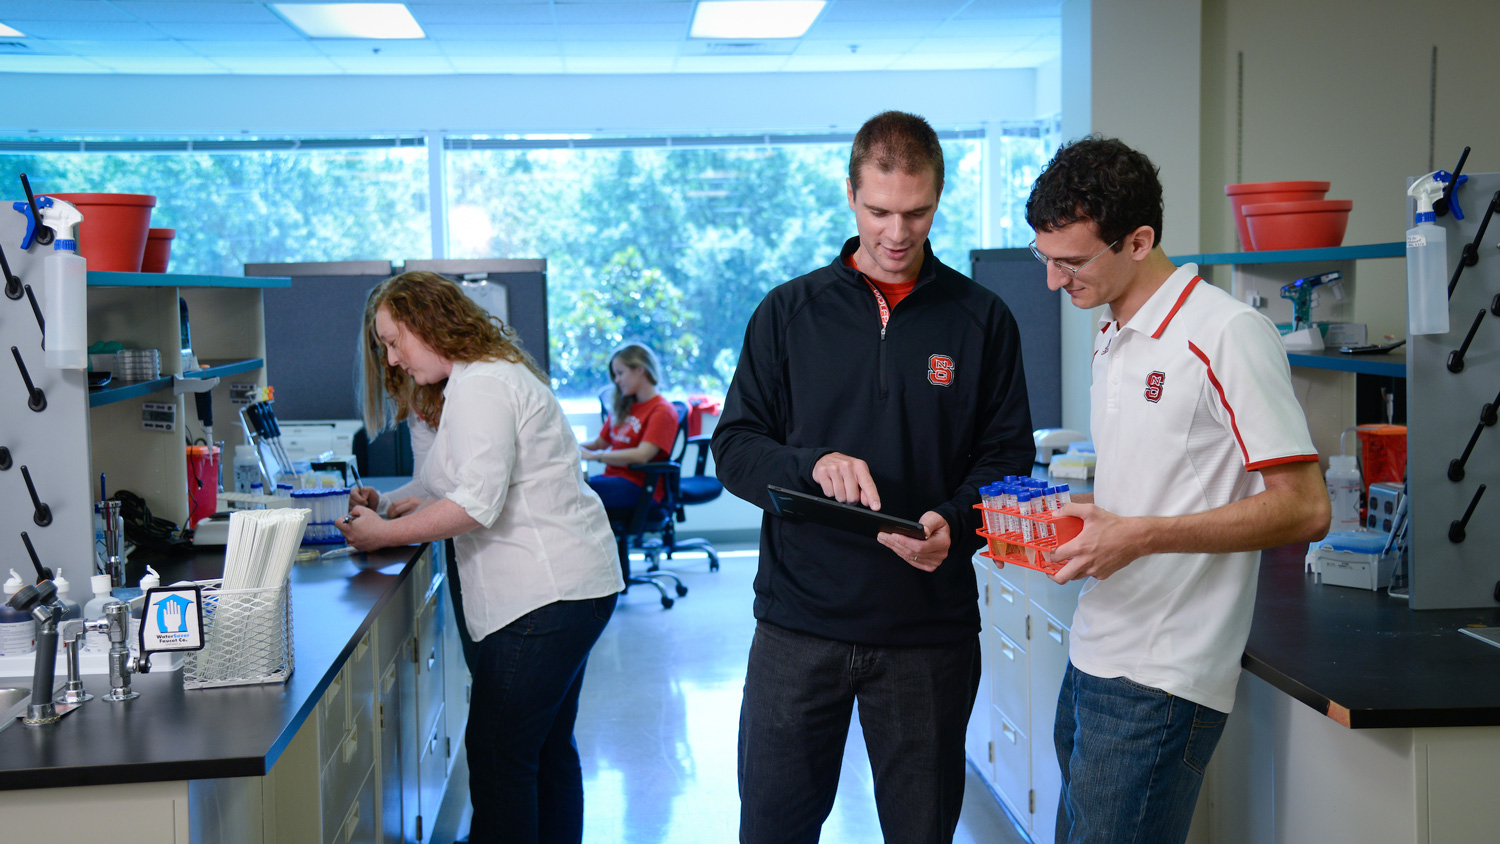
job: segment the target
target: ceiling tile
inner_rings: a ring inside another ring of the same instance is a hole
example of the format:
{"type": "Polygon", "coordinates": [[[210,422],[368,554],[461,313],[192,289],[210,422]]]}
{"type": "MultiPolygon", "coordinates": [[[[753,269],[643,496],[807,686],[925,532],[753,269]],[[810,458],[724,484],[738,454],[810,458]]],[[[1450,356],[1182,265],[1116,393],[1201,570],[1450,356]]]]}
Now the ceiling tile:
{"type": "Polygon", "coordinates": [[[530,56],[506,57],[493,56],[487,57],[476,57],[455,56],[449,59],[457,71],[469,73],[561,74],[565,70],[563,60],[559,57],[530,56]]]}
{"type": "Polygon", "coordinates": [[[213,57],[217,59],[242,57],[253,58],[308,57],[321,55],[311,42],[304,40],[294,41],[266,41],[250,42],[228,41],[199,41],[185,42],[188,49],[199,55],[213,57]]]}
{"type": "Polygon", "coordinates": [[[423,39],[417,40],[373,40],[314,39],[310,43],[318,52],[331,57],[383,57],[387,56],[410,57],[442,56],[441,47],[435,42],[423,39]]]}
{"type": "Polygon", "coordinates": [[[224,68],[209,59],[200,57],[159,57],[102,56],[93,58],[97,63],[119,73],[142,74],[218,74],[224,72],[224,68]]]}
{"type": "Polygon", "coordinates": [[[152,57],[173,58],[195,57],[200,55],[182,44],[171,41],[126,41],[114,42],[59,40],[50,43],[57,48],[74,55],[96,57],[129,57],[148,58],[152,57]]]}
{"type": "Polygon", "coordinates": [[[964,17],[975,18],[1020,18],[1031,17],[1060,19],[1061,0],[972,0],[960,14],[964,17]]]}
{"type": "Polygon", "coordinates": [[[570,57],[565,60],[565,68],[568,73],[613,74],[664,74],[672,71],[675,58],[671,56],[624,56],[602,57],[570,57]]]}
{"type": "Polygon", "coordinates": [[[497,58],[535,56],[558,57],[562,55],[562,45],[555,41],[526,41],[504,42],[490,41],[462,42],[450,41],[439,45],[444,55],[453,58],[467,57],[476,58],[499,57],[497,58]]]}
{"type": "Polygon", "coordinates": [[[958,54],[980,54],[995,55],[1012,52],[1028,47],[1037,42],[1037,38],[1030,36],[1019,37],[969,38],[927,38],[920,41],[912,51],[925,54],[943,53],[958,54]]]}
{"type": "MultiPolygon", "coordinates": [[[[54,21],[67,22],[74,21],[129,22],[135,19],[116,8],[114,4],[89,0],[14,0],[0,0],[0,20],[11,21],[54,21]]],[[[18,28],[27,31],[23,26],[18,28]]]]}
{"type": "Polygon", "coordinates": [[[131,18],[148,23],[167,23],[262,24],[277,23],[281,20],[261,2],[169,2],[154,2],[150,0],[113,0],[108,4],[127,14],[131,18]]]}
{"type": "Polygon", "coordinates": [[[277,22],[266,24],[167,23],[156,23],[153,27],[169,38],[188,41],[237,41],[242,42],[307,40],[290,26],[277,22]]]}
{"type": "Polygon", "coordinates": [[[574,24],[557,27],[557,36],[564,41],[574,40],[585,41],[682,41],[686,35],[686,26],[655,24],[632,24],[590,25],[574,24]]]}
{"type": "Polygon", "coordinates": [[[514,3],[436,3],[421,5],[407,3],[414,17],[425,29],[430,25],[456,24],[529,25],[551,25],[554,21],[551,7],[545,3],[518,4],[514,3]]]}
{"type": "Polygon", "coordinates": [[[897,24],[886,24],[870,22],[847,22],[815,23],[805,37],[821,40],[844,40],[857,41],[867,38],[887,38],[924,37],[936,28],[938,20],[923,22],[904,22],[897,24]]]}
{"type": "Polygon", "coordinates": [[[902,54],[912,49],[922,42],[919,38],[909,39],[868,39],[857,42],[826,40],[805,40],[797,46],[794,54],[800,56],[855,56],[875,53],[886,54],[902,54]],[[851,51],[851,44],[857,48],[851,51]]]}
{"type": "Polygon", "coordinates": [[[562,24],[639,24],[643,23],[674,24],[686,29],[692,17],[693,3],[685,0],[663,0],[659,2],[636,2],[582,3],[559,3],[553,7],[557,23],[562,24]]]}
{"type": "Polygon", "coordinates": [[[339,74],[342,70],[330,59],[320,56],[262,57],[245,56],[220,56],[213,61],[232,73],[263,75],[324,75],[339,74]]]}
{"type": "Polygon", "coordinates": [[[680,56],[674,64],[674,71],[688,73],[747,73],[776,71],[781,69],[790,57],[782,54],[772,56],[680,56]]]}
{"type": "Polygon", "coordinates": [[[495,25],[491,24],[459,25],[442,24],[424,28],[429,38],[439,41],[490,41],[555,40],[557,36],[556,28],[552,26],[530,25],[495,25]]]}
{"type": "Polygon", "coordinates": [[[872,22],[886,24],[903,21],[915,21],[928,22],[945,19],[959,11],[968,4],[969,0],[861,0],[854,2],[845,1],[832,3],[819,17],[819,22],[872,22]]]}
{"type": "Polygon", "coordinates": [[[897,58],[889,67],[893,70],[963,70],[984,69],[992,67],[997,63],[997,55],[993,53],[914,53],[897,58]]]}
{"type": "Polygon", "coordinates": [[[973,18],[961,15],[936,27],[931,34],[935,36],[959,35],[973,37],[1023,35],[1060,37],[1060,19],[1028,18],[993,19],[985,18],[973,18]]]}
{"type": "Polygon", "coordinates": [[[99,65],[85,58],[70,56],[48,55],[24,55],[0,54],[0,72],[45,73],[99,73],[103,68],[99,65]]]}
{"type": "Polygon", "coordinates": [[[108,41],[131,40],[166,40],[167,36],[149,25],[131,22],[72,21],[65,22],[47,21],[26,22],[17,20],[15,28],[29,36],[51,40],[77,40],[108,41]]]}
{"type": "Polygon", "coordinates": [[[563,54],[569,58],[582,57],[602,58],[607,57],[665,58],[669,60],[677,56],[682,43],[675,41],[564,41],[560,45],[563,54]]]}
{"type": "Polygon", "coordinates": [[[884,70],[899,56],[895,54],[867,53],[851,55],[803,55],[799,53],[790,57],[781,70],[789,72],[813,71],[818,72],[832,71],[837,72],[868,71],[884,70]]]}

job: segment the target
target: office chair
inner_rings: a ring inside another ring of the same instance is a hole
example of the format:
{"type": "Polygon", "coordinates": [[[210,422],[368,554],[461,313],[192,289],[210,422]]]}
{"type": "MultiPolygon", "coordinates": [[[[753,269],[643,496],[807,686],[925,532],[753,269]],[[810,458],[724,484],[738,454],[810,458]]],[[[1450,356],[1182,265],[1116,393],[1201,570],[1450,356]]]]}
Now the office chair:
{"type": "MultiPolygon", "coordinates": [[[[687,452],[690,446],[696,449],[694,460],[695,472],[685,476],[679,467],[677,506],[675,512],[676,521],[683,522],[686,518],[684,507],[707,503],[719,497],[725,488],[716,477],[705,473],[711,440],[710,436],[688,436],[689,407],[686,402],[674,401],[679,421],[679,446],[673,450],[672,461],[680,467],[687,465],[687,452]]],[[[666,555],[670,559],[674,551],[681,549],[701,550],[709,557],[709,571],[720,570],[718,553],[707,540],[700,538],[677,539],[675,535],[675,528],[670,528],[663,537],[666,555]]]]}
{"type": "MultiPolygon", "coordinates": [[[[659,567],[660,556],[673,530],[673,517],[680,509],[678,504],[680,464],[669,459],[634,465],[627,468],[645,474],[645,481],[633,506],[629,510],[606,508],[611,528],[616,537],[619,560],[627,591],[630,585],[651,585],[659,591],[662,606],[669,610],[676,602],[667,589],[669,582],[678,598],[685,596],[689,590],[674,572],[664,570],[659,567]],[[648,563],[647,572],[637,574],[632,572],[629,554],[632,548],[641,549],[648,563]],[[657,500],[657,489],[664,491],[661,500],[657,500]]],[[[600,392],[601,420],[608,417],[607,389],[600,392]]],[[[679,440],[685,430],[679,411],[679,440]]]]}

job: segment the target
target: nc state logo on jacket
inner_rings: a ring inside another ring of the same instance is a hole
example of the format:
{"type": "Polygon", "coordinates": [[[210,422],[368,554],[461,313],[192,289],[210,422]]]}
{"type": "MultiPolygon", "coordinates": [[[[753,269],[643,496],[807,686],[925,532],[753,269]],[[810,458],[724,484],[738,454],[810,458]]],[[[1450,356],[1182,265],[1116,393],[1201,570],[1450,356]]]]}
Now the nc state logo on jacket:
{"type": "Polygon", "coordinates": [[[955,364],[951,357],[944,355],[931,355],[929,359],[928,379],[931,384],[939,386],[951,386],[954,380],[955,364]]]}
{"type": "Polygon", "coordinates": [[[1153,403],[1157,403],[1161,399],[1163,391],[1165,378],[1165,373],[1160,371],[1154,371],[1149,373],[1146,379],[1146,388],[1143,394],[1147,400],[1153,403]]]}

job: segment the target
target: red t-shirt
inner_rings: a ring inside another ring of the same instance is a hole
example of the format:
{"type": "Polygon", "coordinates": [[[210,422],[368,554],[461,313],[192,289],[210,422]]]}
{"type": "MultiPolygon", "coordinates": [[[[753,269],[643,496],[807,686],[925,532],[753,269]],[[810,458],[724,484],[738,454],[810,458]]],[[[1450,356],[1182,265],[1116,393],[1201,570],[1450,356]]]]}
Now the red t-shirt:
{"type": "Polygon", "coordinates": [[[860,272],[868,281],[876,286],[886,298],[888,307],[892,309],[914,289],[918,279],[914,278],[905,282],[894,283],[878,281],[864,274],[855,261],[854,255],[850,254],[845,260],[846,265],[860,272]]]}
{"type": "MultiPolygon", "coordinates": [[[[675,443],[678,427],[676,407],[659,395],[647,401],[636,403],[621,424],[617,425],[611,420],[606,420],[600,433],[608,442],[611,450],[631,449],[645,442],[656,445],[662,452],[641,462],[667,459],[675,443]]],[[[643,487],[646,479],[644,473],[632,471],[625,467],[606,465],[603,475],[623,477],[643,487]]]]}

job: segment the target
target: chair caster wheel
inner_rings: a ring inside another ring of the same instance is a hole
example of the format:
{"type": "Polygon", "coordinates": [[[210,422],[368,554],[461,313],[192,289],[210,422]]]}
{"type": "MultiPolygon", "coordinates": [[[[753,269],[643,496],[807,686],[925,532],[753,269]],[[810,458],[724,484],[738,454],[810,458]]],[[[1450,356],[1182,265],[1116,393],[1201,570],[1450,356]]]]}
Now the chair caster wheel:
{"type": "Polygon", "coordinates": [[[688,592],[688,588],[684,585],[678,584],[675,588],[678,596],[681,597],[685,596],[688,592]]]}
{"type": "Polygon", "coordinates": [[[669,597],[663,596],[661,599],[661,603],[664,609],[671,609],[675,603],[673,599],[669,597]]]}

